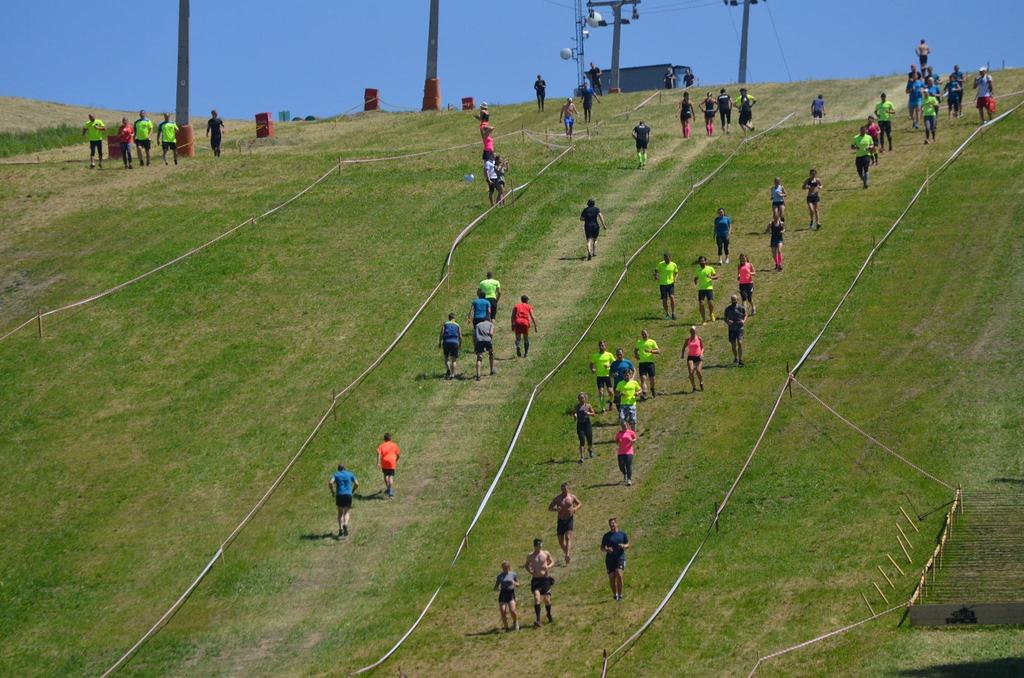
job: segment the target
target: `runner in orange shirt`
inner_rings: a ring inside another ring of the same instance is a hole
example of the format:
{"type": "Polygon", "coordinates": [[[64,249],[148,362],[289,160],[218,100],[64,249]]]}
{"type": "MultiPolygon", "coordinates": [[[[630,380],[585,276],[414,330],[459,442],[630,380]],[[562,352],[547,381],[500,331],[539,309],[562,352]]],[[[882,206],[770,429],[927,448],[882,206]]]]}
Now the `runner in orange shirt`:
{"type": "Polygon", "coordinates": [[[383,437],[385,441],[377,447],[378,459],[378,467],[382,471],[386,487],[385,493],[389,499],[394,499],[394,478],[400,453],[400,449],[397,444],[393,442],[390,433],[385,433],[383,437]]]}
{"type": "Polygon", "coordinates": [[[531,323],[535,332],[539,330],[527,295],[522,295],[520,303],[516,304],[513,308],[511,317],[512,329],[515,336],[515,341],[516,355],[524,357],[528,356],[530,346],[529,333],[531,323]]]}

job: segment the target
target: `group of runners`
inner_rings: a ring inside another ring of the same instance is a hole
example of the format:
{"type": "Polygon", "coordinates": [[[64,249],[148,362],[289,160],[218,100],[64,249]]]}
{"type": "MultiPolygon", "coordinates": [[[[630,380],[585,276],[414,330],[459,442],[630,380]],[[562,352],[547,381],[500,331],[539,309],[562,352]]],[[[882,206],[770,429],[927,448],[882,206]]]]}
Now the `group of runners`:
{"type": "MultiPolygon", "coordinates": [[[[473,116],[479,121],[479,131],[483,145],[482,157],[484,174],[488,189],[488,199],[491,206],[503,206],[505,202],[505,177],[509,167],[508,160],[495,154],[494,137],[494,128],[490,121],[489,108],[487,102],[482,102],[478,113],[473,116]]],[[[543,101],[539,98],[541,106],[543,101]]]]}
{"type": "MultiPolygon", "coordinates": [[[[123,117],[117,131],[117,141],[124,169],[134,169],[136,158],[139,166],[150,166],[152,141],[154,134],[154,123],[147,115],[145,110],[140,110],[135,121],[131,124],[127,117],[123,117]],[[135,158],[131,151],[135,146],[135,158]]],[[[102,167],[104,151],[103,146],[108,137],[106,124],[90,112],[81,132],[89,141],[90,159],[89,168],[102,167]]],[[[170,117],[170,113],[163,113],[163,120],[155,126],[155,137],[162,150],[162,158],[165,165],[169,165],[168,152],[172,154],[173,164],[178,165],[178,153],[177,136],[180,128],[170,117]]],[[[211,149],[216,157],[220,157],[222,140],[226,127],[216,110],[211,110],[211,118],[207,121],[206,136],[210,139],[211,149]]]]}
{"type": "MultiPolygon", "coordinates": [[[[725,88],[721,88],[717,97],[709,90],[704,99],[700,102],[699,107],[704,119],[706,135],[713,136],[716,113],[720,121],[722,131],[725,135],[730,133],[732,114],[733,108],[738,108],[739,112],[738,124],[745,131],[753,131],[753,108],[756,103],[756,98],[745,88],[741,88],[739,98],[734,100],[725,88]]],[[[692,123],[696,116],[694,104],[691,100],[689,91],[685,91],[679,105],[679,113],[682,135],[685,139],[690,138],[692,131],[692,123]]]]}
{"type": "MultiPolygon", "coordinates": [[[[336,538],[340,539],[349,536],[350,514],[355,493],[359,486],[359,482],[353,472],[347,469],[343,462],[339,464],[328,480],[328,486],[334,499],[337,510],[338,534],[336,538]]],[[[394,483],[401,451],[398,445],[393,440],[391,434],[386,432],[383,436],[383,441],[377,448],[377,468],[381,471],[384,483],[383,494],[388,499],[394,499],[395,495],[394,483]]]]}

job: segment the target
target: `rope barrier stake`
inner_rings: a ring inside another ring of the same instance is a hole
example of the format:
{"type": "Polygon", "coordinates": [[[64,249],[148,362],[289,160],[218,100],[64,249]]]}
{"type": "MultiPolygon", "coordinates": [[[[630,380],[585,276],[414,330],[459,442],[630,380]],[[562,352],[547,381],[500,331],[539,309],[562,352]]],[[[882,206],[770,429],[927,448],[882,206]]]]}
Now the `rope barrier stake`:
{"type": "Polygon", "coordinates": [[[909,552],[897,534],[897,540],[906,557],[908,558],[908,563],[913,563],[912,559],[909,552]]]}
{"type": "Polygon", "coordinates": [[[863,600],[867,606],[872,616],[876,614],[875,613],[866,596],[861,591],[860,595],[863,600]]]}
{"type": "Polygon", "coordinates": [[[337,401],[337,394],[336,389],[332,388],[331,395],[331,413],[332,419],[336,419],[336,407],[333,407],[337,401]]]}
{"type": "Polygon", "coordinates": [[[787,380],[787,388],[790,400],[792,400],[792,381],[793,377],[788,360],[786,364],[787,380]]]}
{"type": "Polygon", "coordinates": [[[886,555],[888,559],[898,572],[899,571],[901,576],[905,576],[905,573],[896,561],[892,557],[888,552],[886,555]]]}
{"type": "Polygon", "coordinates": [[[912,545],[909,539],[899,523],[897,521],[896,526],[903,538],[906,542],[908,546],[912,547],[912,545]]]}
{"type": "Polygon", "coordinates": [[[872,581],[872,584],[876,590],[885,602],[886,604],[890,604],[887,598],[882,590],[877,584],[876,582],[872,581]]]}
{"type": "Polygon", "coordinates": [[[894,584],[888,576],[884,571],[880,565],[876,565],[877,569],[893,590],[895,588],[894,584]]]}
{"type": "Polygon", "coordinates": [[[37,330],[38,338],[42,338],[42,328],[41,324],[42,314],[42,310],[40,307],[37,311],[37,318],[36,316],[37,324],[37,330]]]}
{"type": "Polygon", "coordinates": [[[900,504],[899,509],[900,511],[914,530],[919,533],[920,531],[900,504]]]}

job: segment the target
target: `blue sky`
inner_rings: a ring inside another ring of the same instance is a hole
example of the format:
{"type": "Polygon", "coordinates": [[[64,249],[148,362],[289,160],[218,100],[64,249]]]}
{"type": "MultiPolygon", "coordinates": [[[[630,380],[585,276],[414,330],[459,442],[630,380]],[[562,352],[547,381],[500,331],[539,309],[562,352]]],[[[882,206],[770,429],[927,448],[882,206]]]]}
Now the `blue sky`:
{"type": "MultiPolygon", "coordinates": [[[[295,115],[338,113],[361,102],[363,87],[380,87],[382,100],[393,106],[419,107],[425,71],[427,0],[275,0],[220,1],[192,0],[192,111],[198,115],[216,106],[224,116],[249,118],[254,112],[288,109],[295,115]]],[[[1024,4],[1016,0],[987,0],[971,4],[950,0],[774,0],[752,7],[750,77],[753,82],[864,76],[904,72],[921,37],[933,46],[932,62],[944,73],[956,62],[969,71],[984,63],[1024,66],[1024,43],[1018,37],[1024,22],[1024,4]]],[[[122,109],[173,109],[176,54],[177,1],[149,4],[116,0],[103,3],[55,2],[10,2],[17,10],[5,12],[5,39],[0,44],[0,94],[122,109]]],[[[549,83],[549,96],[567,95],[575,82],[574,66],[558,57],[558,49],[572,45],[572,0],[523,0],[517,3],[482,0],[441,0],[440,70],[443,102],[454,103],[463,95],[495,103],[532,99],[532,79],[541,72],[549,83]]],[[[670,62],[690,65],[705,82],[736,80],[740,8],[726,8],[720,0],[643,0],[639,20],[623,28],[622,65],[627,66],[670,62]]],[[[606,68],[610,62],[611,28],[592,29],[586,56],[606,68]]]]}

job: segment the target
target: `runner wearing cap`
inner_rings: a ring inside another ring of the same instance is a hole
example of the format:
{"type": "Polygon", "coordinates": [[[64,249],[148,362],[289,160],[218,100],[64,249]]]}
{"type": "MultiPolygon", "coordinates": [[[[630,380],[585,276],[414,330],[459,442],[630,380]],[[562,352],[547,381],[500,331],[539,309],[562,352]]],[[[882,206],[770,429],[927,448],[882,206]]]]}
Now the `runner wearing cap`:
{"type": "Polygon", "coordinates": [[[974,81],[973,87],[976,91],[976,107],[979,113],[980,123],[983,124],[986,122],[986,112],[989,122],[996,107],[995,104],[993,82],[986,66],[979,67],[979,75],[974,81]]]}

